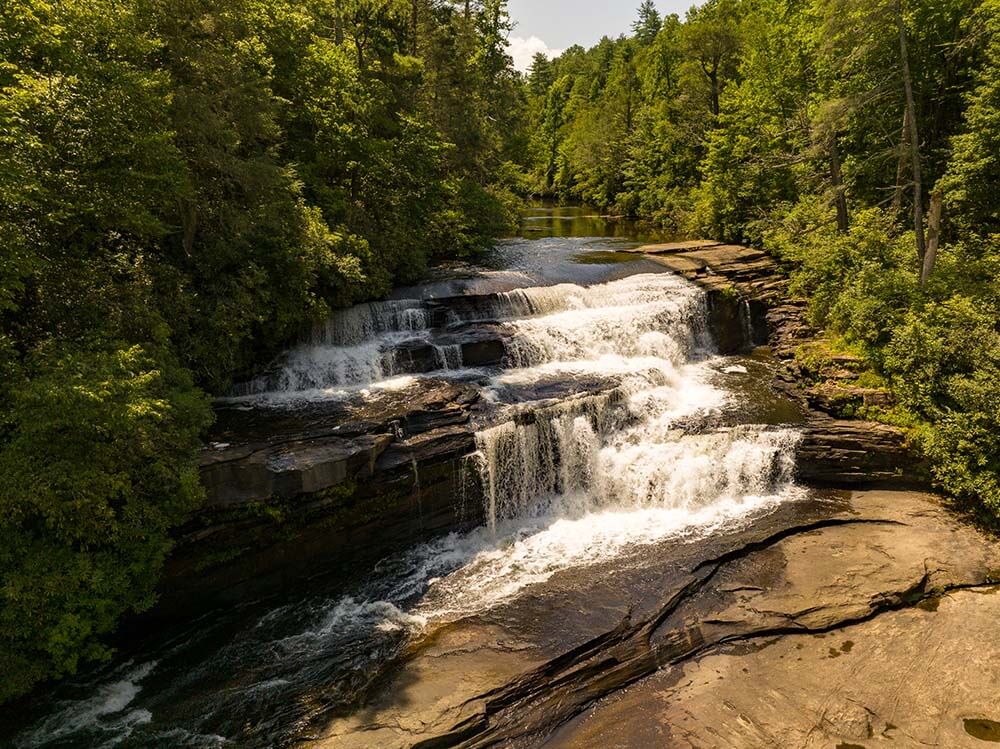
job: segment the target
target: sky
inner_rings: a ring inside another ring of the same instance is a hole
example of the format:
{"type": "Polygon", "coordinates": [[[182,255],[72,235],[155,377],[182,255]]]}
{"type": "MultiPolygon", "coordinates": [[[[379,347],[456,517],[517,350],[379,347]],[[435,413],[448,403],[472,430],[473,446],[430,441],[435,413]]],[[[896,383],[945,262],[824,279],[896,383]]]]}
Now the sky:
{"type": "MultiPolygon", "coordinates": [[[[516,26],[510,36],[510,52],[518,69],[526,71],[534,54],[540,52],[554,57],[573,44],[591,47],[605,35],[613,37],[629,31],[641,0],[509,0],[509,13],[516,26]]],[[[657,6],[662,14],[677,13],[682,16],[695,0],[657,0],[657,6]]]]}

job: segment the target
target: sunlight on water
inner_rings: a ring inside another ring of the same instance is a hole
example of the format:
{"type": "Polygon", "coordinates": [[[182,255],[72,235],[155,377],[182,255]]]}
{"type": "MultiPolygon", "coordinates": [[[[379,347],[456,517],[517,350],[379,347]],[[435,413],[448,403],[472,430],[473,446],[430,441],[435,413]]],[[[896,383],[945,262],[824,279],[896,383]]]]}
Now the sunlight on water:
{"type": "Polygon", "coordinates": [[[782,503],[803,496],[794,483],[795,429],[757,425],[719,426],[718,413],[733,405],[734,396],[719,384],[718,371],[748,372],[712,357],[704,293],[680,278],[663,273],[634,275],[594,285],[559,283],[443,302],[412,299],[366,305],[339,314],[315,329],[266,374],[233,393],[246,404],[274,406],[408,389],[427,376],[473,376],[488,408],[475,436],[477,451],[466,462],[483,487],[482,528],[436,539],[383,560],[363,582],[344,593],[277,606],[214,649],[188,662],[183,645],[174,656],[120,669],[92,688],[90,697],[53,704],[49,716],[17,738],[17,747],[96,746],[269,746],[300,729],[314,711],[346,703],[414,640],[441,624],[503,606],[562,572],[620,559],[639,559],[646,548],[669,541],[689,542],[741,526],[782,503]],[[486,322],[504,341],[506,356],[502,367],[466,372],[457,336],[486,322]],[[406,370],[419,346],[432,373],[406,370]],[[559,397],[540,397],[543,384],[560,383],[559,397]]]}

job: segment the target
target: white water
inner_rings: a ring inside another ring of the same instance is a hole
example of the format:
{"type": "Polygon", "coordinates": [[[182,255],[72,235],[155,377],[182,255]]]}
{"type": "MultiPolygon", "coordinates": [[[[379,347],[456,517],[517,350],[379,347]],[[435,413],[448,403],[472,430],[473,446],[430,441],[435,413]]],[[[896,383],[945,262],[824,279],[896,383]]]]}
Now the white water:
{"type": "Polygon", "coordinates": [[[430,347],[434,361],[433,372],[460,370],[463,366],[460,344],[435,342],[435,332],[429,327],[435,318],[451,328],[485,320],[502,322],[501,330],[508,339],[508,365],[518,367],[561,361],[588,361],[606,354],[614,356],[652,356],[676,362],[690,355],[696,347],[709,344],[704,328],[704,299],[699,291],[668,273],[636,276],[590,287],[568,284],[531,288],[473,298],[467,303],[433,313],[422,301],[410,300],[363,305],[336,314],[286,355],[282,363],[269,373],[234,389],[233,396],[272,402],[321,399],[340,396],[410,372],[409,351],[415,347],[430,347]]]}
{"type": "Polygon", "coordinates": [[[40,746],[70,736],[81,730],[98,730],[107,734],[107,745],[112,746],[128,738],[137,726],[149,723],[152,717],[148,710],[129,708],[141,690],[141,683],[158,665],[154,662],[136,666],[129,663],[122,667],[120,678],[96,688],[92,697],[63,703],[56,712],[33,729],[20,736],[17,742],[17,747],[29,747],[40,746]]]}
{"type": "MultiPolygon", "coordinates": [[[[669,274],[642,274],[590,287],[569,284],[523,289],[482,298],[450,313],[452,323],[500,319],[509,336],[507,369],[492,376],[483,392],[486,401],[511,403],[509,392],[519,393],[511,405],[501,407],[495,424],[485,426],[476,435],[478,451],[469,461],[483,486],[485,526],[469,534],[455,534],[412,550],[399,563],[394,584],[377,599],[346,598],[331,602],[313,627],[294,637],[323,638],[334,627],[356,626],[418,632],[430,623],[482,611],[506,603],[528,587],[543,583],[560,570],[591,565],[673,538],[695,538],[741,522],[800,494],[793,481],[795,430],[749,425],[690,433],[688,422],[708,419],[729,404],[732,396],[717,385],[717,362],[712,359],[704,292],[669,274]],[[555,402],[531,400],[532,385],[586,381],[580,392],[555,402]]],[[[400,331],[389,331],[399,311],[392,307],[386,319],[371,323],[368,309],[349,333],[325,334],[328,340],[358,340],[358,332],[376,331],[380,348],[400,331]]],[[[313,372],[320,361],[341,361],[354,348],[311,345],[299,352],[296,365],[313,372]]]]}
{"type": "MultiPolygon", "coordinates": [[[[276,707],[299,701],[316,682],[329,697],[342,691],[329,672],[346,681],[374,671],[396,643],[420,635],[439,624],[506,605],[570,569],[582,570],[613,560],[636,559],[662,544],[689,542],[737,527],[802,494],[793,481],[795,430],[754,425],[719,428],[711,418],[731,405],[734,396],[718,383],[727,364],[712,357],[702,292],[679,278],[660,274],[640,275],[592,287],[564,284],[495,295],[449,318],[452,324],[499,319],[510,338],[506,370],[482,373],[484,401],[495,403],[495,413],[476,435],[478,451],[467,464],[482,484],[484,525],[471,533],[451,534],[385,561],[352,594],[277,608],[188,672],[156,703],[143,703],[142,681],[159,666],[154,662],[117,677],[88,699],[60,704],[49,718],[18,738],[17,747],[45,747],[84,732],[110,745],[242,746],[239,733],[222,737],[226,725],[241,725],[250,704],[273,721],[276,707]],[[159,717],[174,701],[196,700],[198,718],[179,726],[159,717]],[[532,398],[533,387],[552,382],[564,383],[571,394],[558,400],[532,398]],[[231,685],[219,692],[213,680],[232,671],[231,685]],[[155,741],[135,743],[144,728],[155,741]],[[201,702],[189,695],[205,682],[201,702]]],[[[438,334],[420,302],[366,306],[337,317],[289,355],[279,378],[255,385],[264,400],[330,396],[352,387],[356,393],[412,385],[413,377],[394,378],[392,348],[417,337],[433,346],[438,334]]],[[[442,345],[441,369],[461,370],[460,350],[442,345]]]]}

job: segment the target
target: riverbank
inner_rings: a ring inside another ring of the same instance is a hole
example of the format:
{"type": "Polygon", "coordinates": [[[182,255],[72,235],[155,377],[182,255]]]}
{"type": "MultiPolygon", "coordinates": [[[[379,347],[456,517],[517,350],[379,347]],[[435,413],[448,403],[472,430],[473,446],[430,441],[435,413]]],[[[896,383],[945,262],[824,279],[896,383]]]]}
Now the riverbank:
{"type": "MultiPolygon", "coordinates": [[[[181,612],[210,604],[227,605],[301,582],[316,569],[378,555],[452,531],[470,529],[482,523],[482,486],[466,461],[478,450],[474,436],[492,409],[474,384],[424,378],[353,399],[307,404],[291,410],[244,410],[237,402],[219,409],[219,422],[201,462],[201,475],[209,496],[205,507],[180,530],[178,547],[169,563],[161,590],[167,611],[181,612]]],[[[773,260],[760,251],[707,241],[629,247],[621,251],[640,254],[706,290],[708,330],[723,354],[742,354],[764,345],[776,397],[790,399],[788,419],[801,422],[802,438],[796,449],[796,473],[800,481],[817,486],[921,488],[928,483],[901,430],[873,422],[837,418],[817,407],[797,368],[796,352],[818,336],[805,320],[804,303],[788,298],[788,281],[773,260]]],[[[512,300],[502,292],[441,297],[419,305],[406,301],[399,309],[436,324],[447,319],[492,320],[502,317],[512,300]]],[[[510,332],[491,322],[452,333],[444,345],[456,348],[455,359],[470,367],[500,367],[512,346],[510,332]]],[[[401,370],[418,373],[437,369],[443,356],[439,342],[407,347],[401,370]]],[[[614,392],[615,383],[596,378],[589,382],[575,379],[570,390],[553,382],[546,397],[552,405],[570,393],[585,398],[614,392]]]]}
{"type": "Polygon", "coordinates": [[[789,312],[780,274],[749,249],[699,248],[646,254],[640,241],[609,236],[580,212],[542,210],[526,220],[525,238],[501,241],[488,261],[398,292],[390,301],[347,309],[314,329],[216,405],[219,419],[201,464],[210,504],[182,529],[157,610],[125,633],[126,649],[116,662],[25,703],[20,724],[0,730],[20,749],[103,746],[111,739],[126,747],[323,745],[480,746],[512,739],[535,746],[623,689],[725,645],[778,635],[774,621],[738,620],[728,612],[733,593],[755,593],[750,607],[760,612],[794,588],[799,613],[829,608],[829,627],[852,626],[854,616],[834,617],[846,600],[876,616],[950,589],[991,584],[990,561],[972,564],[972,551],[994,552],[972,529],[948,536],[947,515],[931,496],[884,492],[914,479],[896,432],[818,414],[796,384],[790,351],[810,332],[789,312]],[[939,546],[956,573],[921,590],[910,585],[911,550],[939,546]],[[808,587],[793,564],[764,566],[762,553],[822,533],[806,566],[818,575],[808,587]],[[871,590],[841,576],[890,557],[871,590]],[[679,274],[662,261],[691,252],[702,253],[702,265],[679,274]],[[716,589],[742,559],[760,579],[716,589]],[[846,543],[875,554],[856,563],[834,544],[833,532],[852,534],[846,543]],[[882,506],[860,500],[876,484],[882,506]],[[914,516],[891,517],[885,503],[914,516]],[[843,597],[829,603],[827,587],[843,597]]]}
{"type": "Polygon", "coordinates": [[[593,591],[602,611],[584,625],[572,603],[542,596],[528,604],[541,618],[539,632],[565,617],[574,618],[582,636],[575,646],[555,655],[542,639],[503,628],[504,615],[459,624],[436,633],[368,702],[367,710],[332,722],[300,746],[312,749],[351,749],[365,747],[482,747],[506,744],[554,747],[727,747],[753,749],[775,746],[833,747],[918,746],[976,747],[996,736],[998,715],[994,664],[1000,653],[992,628],[1000,609],[1000,545],[955,519],[933,495],[878,490],[831,496],[821,502],[786,508],[718,544],[706,543],[668,564],[649,563],[645,595],[630,598],[612,595],[616,581],[614,572],[593,591]]]}

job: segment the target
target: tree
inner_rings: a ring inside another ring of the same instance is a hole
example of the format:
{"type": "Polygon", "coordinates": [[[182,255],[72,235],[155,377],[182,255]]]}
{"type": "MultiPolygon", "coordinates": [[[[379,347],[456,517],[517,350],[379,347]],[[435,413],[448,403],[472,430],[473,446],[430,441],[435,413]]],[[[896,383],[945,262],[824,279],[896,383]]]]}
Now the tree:
{"type": "Polygon", "coordinates": [[[118,620],[150,607],[174,528],[187,521],[201,499],[197,462],[201,436],[212,418],[209,400],[288,344],[301,329],[339,306],[386,294],[394,283],[417,280],[433,257],[472,253],[510,225],[514,210],[509,159],[521,147],[521,93],[504,46],[509,22],[502,1],[454,4],[417,0],[69,0],[57,3],[11,0],[0,5],[0,467],[0,702],[107,655],[118,620]]]}
{"type": "Polygon", "coordinates": [[[662,26],[662,20],[653,0],[644,0],[638,10],[638,15],[637,20],[633,22],[632,29],[638,42],[643,46],[649,45],[654,41],[662,26]]]}
{"type": "Polygon", "coordinates": [[[712,114],[718,118],[720,111],[720,98],[725,85],[735,75],[735,67],[740,46],[738,6],[733,0],[710,0],[705,4],[690,11],[684,29],[684,38],[688,56],[696,63],[709,83],[709,103],[712,114]]]}
{"type": "Polygon", "coordinates": [[[979,40],[984,48],[983,63],[968,94],[968,104],[961,130],[953,140],[954,149],[947,173],[941,184],[952,220],[960,225],[964,232],[986,236],[1000,232],[1000,2],[989,0],[969,19],[970,35],[979,40]]]}

